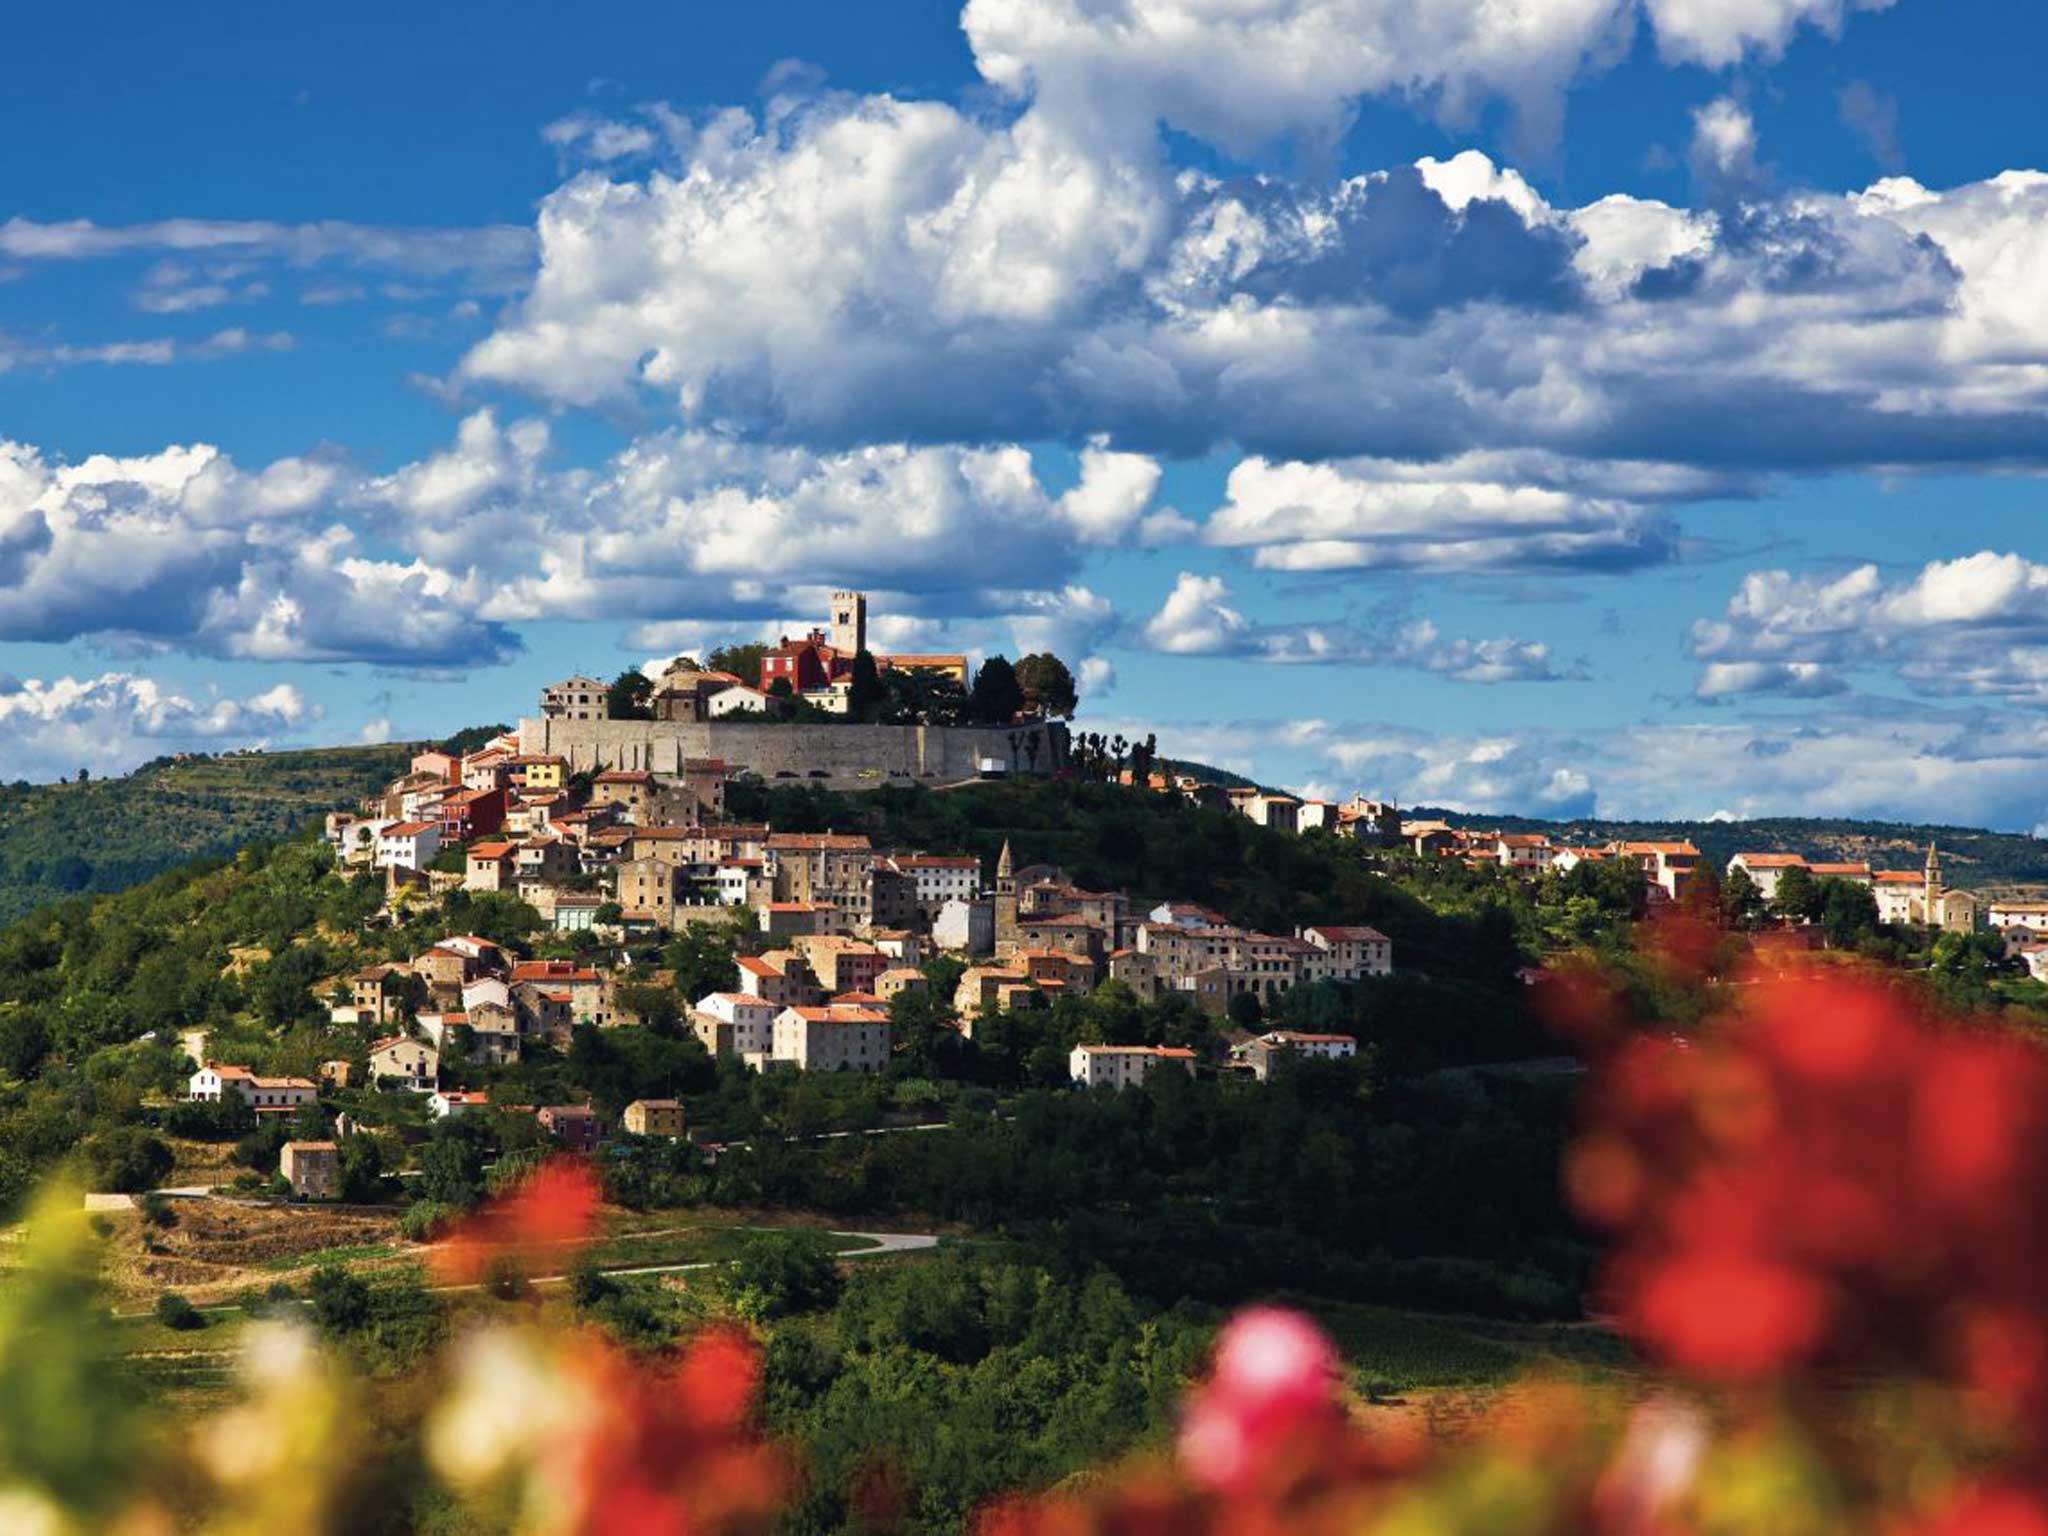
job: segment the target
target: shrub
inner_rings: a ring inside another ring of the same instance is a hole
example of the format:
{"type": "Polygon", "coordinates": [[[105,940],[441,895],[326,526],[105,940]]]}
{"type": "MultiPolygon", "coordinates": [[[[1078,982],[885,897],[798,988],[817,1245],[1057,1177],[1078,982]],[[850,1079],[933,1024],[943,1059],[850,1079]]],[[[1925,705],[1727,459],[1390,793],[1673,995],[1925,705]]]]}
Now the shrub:
{"type": "Polygon", "coordinates": [[[159,1192],[152,1191],[144,1195],[139,1203],[142,1220],[149,1226],[167,1229],[177,1226],[178,1218],[172,1202],[159,1192]]]}
{"type": "Polygon", "coordinates": [[[166,1291],[158,1297],[154,1309],[157,1320],[165,1326],[178,1331],[189,1331],[203,1328],[206,1324],[206,1318],[183,1294],[175,1291],[166,1291]]]}
{"type": "Polygon", "coordinates": [[[112,1129],[92,1138],[86,1148],[88,1166],[95,1188],[120,1193],[138,1193],[152,1188],[169,1172],[174,1162],[170,1148],[160,1139],[144,1130],[131,1126],[112,1129]]]}
{"type": "Polygon", "coordinates": [[[370,1291],[366,1283],[337,1264],[327,1263],[317,1267],[309,1278],[308,1291],[315,1320],[322,1330],[332,1336],[360,1331],[370,1320],[370,1291]]]}
{"type": "Polygon", "coordinates": [[[840,1293],[840,1276],[830,1242],[820,1233],[801,1231],[749,1234],[726,1279],[736,1312],[752,1321],[762,1321],[831,1305],[840,1293]]]}
{"type": "Polygon", "coordinates": [[[403,1236],[410,1241],[422,1243],[430,1242],[440,1235],[458,1214],[452,1207],[432,1200],[420,1200],[407,1207],[401,1218],[400,1229],[403,1236]]]}

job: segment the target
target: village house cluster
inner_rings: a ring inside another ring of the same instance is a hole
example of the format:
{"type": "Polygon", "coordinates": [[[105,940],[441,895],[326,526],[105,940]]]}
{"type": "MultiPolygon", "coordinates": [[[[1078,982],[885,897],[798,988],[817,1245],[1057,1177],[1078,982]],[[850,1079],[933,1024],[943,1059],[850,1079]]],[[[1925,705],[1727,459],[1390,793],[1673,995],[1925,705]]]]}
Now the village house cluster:
{"type": "MultiPolygon", "coordinates": [[[[1281,934],[1249,931],[1198,905],[1085,889],[1053,865],[1019,865],[1005,843],[991,871],[973,854],[878,848],[862,833],[784,831],[726,819],[727,764],[688,759],[679,772],[575,771],[559,756],[527,753],[507,734],[463,754],[419,752],[402,775],[353,809],[329,815],[325,833],[344,874],[384,885],[387,913],[461,892],[516,894],[559,935],[588,930],[598,943],[589,960],[523,959],[472,933],[447,936],[404,963],[370,966],[349,977],[332,1004],[332,1021],[372,1034],[366,1065],[373,1084],[423,1094],[434,1118],[472,1113],[489,1096],[442,1081],[451,1054],[485,1068],[516,1062],[529,1041],[566,1047],[576,1029],[637,1024],[619,997],[625,977],[602,959],[614,945],[712,923],[750,930],[729,986],[686,1005],[687,1025],[708,1050],[760,1070],[882,1072],[892,1057],[891,1002],[929,986],[924,964],[942,952],[965,962],[947,1008],[965,1038],[990,1015],[1044,1007],[1116,980],[1147,1001],[1177,993],[1219,1020],[1265,1009],[1300,984],[1380,978],[1393,972],[1392,942],[1371,927],[1319,923],[1281,934]]],[[[1167,781],[1152,786],[1229,807],[1279,830],[1327,829],[1382,841],[1400,825],[1391,805],[1359,798],[1343,806],[1167,781]]],[[[1072,1052],[1071,1077],[1078,1086],[1131,1086],[1163,1067],[1193,1071],[1195,1053],[1177,1048],[1084,1044],[1072,1052]]],[[[240,1095],[261,1115],[289,1115],[318,1095],[312,1080],[263,1078],[232,1064],[207,1061],[190,1081],[193,1099],[240,1095]]],[[[1283,1055],[1353,1056],[1355,1039],[1277,1030],[1238,1037],[1226,1069],[1263,1081],[1283,1055]]],[[[543,1129],[568,1146],[591,1146],[612,1130],[587,1104],[532,1107],[543,1129]]],[[[331,1183],[330,1145],[292,1142],[285,1176],[305,1192],[331,1183]]],[[[682,1135],[682,1106],[652,1099],[629,1106],[620,1125],[632,1134],[682,1135]]],[[[563,708],[602,708],[601,691],[564,692],[563,708]]],[[[351,1064],[333,1060],[321,1072],[346,1084],[351,1064]]]]}
{"type": "Polygon", "coordinates": [[[1440,820],[1401,821],[1392,842],[1408,848],[1419,857],[1456,860],[1475,867],[1496,866],[1519,873],[1567,872],[1583,864],[1619,862],[1640,869],[1653,901],[1677,901],[1700,870],[1701,853],[1690,841],[1613,841],[1596,845],[1559,842],[1546,835],[1456,827],[1440,820]]]}
{"type": "MultiPolygon", "coordinates": [[[[1777,899],[1788,872],[1798,868],[1815,880],[1842,880],[1872,891],[1881,923],[1926,926],[1966,933],[1978,928],[1984,905],[1971,893],[1946,887],[1938,848],[1930,843],[1923,868],[1916,870],[1876,870],[1865,862],[1813,862],[1793,853],[1741,852],[1729,859],[1728,873],[1744,873],[1766,901],[1777,899]]],[[[2000,907],[1990,908],[1992,926],[2003,926],[2000,907]]]]}
{"type": "MultiPolygon", "coordinates": [[[[751,678],[700,666],[692,658],[680,657],[652,679],[650,706],[655,720],[674,723],[700,723],[744,716],[766,717],[784,713],[799,699],[826,714],[846,715],[852,707],[855,662],[868,648],[868,596],[860,591],[832,593],[829,626],[813,628],[800,637],[783,636],[763,654],[757,674],[751,678]]],[[[556,720],[593,721],[609,717],[610,689],[603,681],[579,674],[548,686],[542,693],[542,715],[556,720]]],[[[962,654],[869,653],[878,672],[918,671],[965,689],[970,681],[967,657],[962,654]]]]}

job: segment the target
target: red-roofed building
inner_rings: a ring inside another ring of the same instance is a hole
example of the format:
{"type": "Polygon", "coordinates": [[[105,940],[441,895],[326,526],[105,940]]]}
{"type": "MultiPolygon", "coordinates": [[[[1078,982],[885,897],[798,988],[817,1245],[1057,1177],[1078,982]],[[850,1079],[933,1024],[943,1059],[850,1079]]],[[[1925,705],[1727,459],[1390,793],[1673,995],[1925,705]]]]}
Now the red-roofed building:
{"type": "Polygon", "coordinates": [[[887,1067],[891,1048],[890,1015],[883,1007],[835,1003],[816,1006],[788,1007],[776,1016],[773,1038],[774,1060],[793,1064],[798,1070],[880,1072],[887,1067]]]}
{"type": "Polygon", "coordinates": [[[440,810],[440,835],[442,843],[467,842],[473,838],[497,832],[504,824],[507,802],[505,789],[454,790],[442,800],[440,810]]]}
{"type": "Polygon", "coordinates": [[[1330,980],[1349,981],[1391,974],[1393,969],[1390,938],[1370,926],[1325,924],[1301,928],[1299,936],[1311,949],[1304,958],[1302,979],[1306,981],[1330,980]]]}

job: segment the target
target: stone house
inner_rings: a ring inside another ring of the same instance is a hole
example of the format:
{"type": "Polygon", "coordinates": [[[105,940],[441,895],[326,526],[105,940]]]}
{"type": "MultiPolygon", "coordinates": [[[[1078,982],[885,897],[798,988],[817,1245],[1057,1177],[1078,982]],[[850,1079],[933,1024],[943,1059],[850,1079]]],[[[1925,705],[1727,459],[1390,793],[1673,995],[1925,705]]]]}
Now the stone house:
{"type": "Polygon", "coordinates": [[[337,1197],[341,1187],[339,1147],[334,1141],[291,1141],[281,1148],[279,1171],[297,1197],[312,1200],[323,1200],[337,1197]]]}
{"type": "Polygon", "coordinates": [[[631,1135],[675,1139],[684,1135],[685,1117],[682,1104],[676,1099],[639,1099],[627,1105],[622,1116],[623,1129],[631,1135]]]}
{"type": "Polygon", "coordinates": [[[1070,1079],[1084,1088],[1107,1087],[1119,1090],[1144,1084],[1158,1069],[1172,1068],[1194,1073],[1195,1051],[1186,1048],[1083,1044],[1075,1047],[1070,1054],[1070,1079]]]}

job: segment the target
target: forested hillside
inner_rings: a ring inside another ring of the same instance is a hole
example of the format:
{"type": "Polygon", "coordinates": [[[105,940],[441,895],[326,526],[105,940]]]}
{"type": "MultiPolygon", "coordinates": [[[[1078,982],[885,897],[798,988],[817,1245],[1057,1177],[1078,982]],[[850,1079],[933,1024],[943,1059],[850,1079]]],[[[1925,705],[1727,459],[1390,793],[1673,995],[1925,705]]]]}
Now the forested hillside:
{"type": "Polygon", "coordinates": [[[0,785],[0,923],[66,896],[120,891],[197,858],[224,856],[252,840],[281,836],[331,809],[343,807],[402,771],[413,747],[391,745],[157,760],[122,778],[37,785],[0,785]]]}

